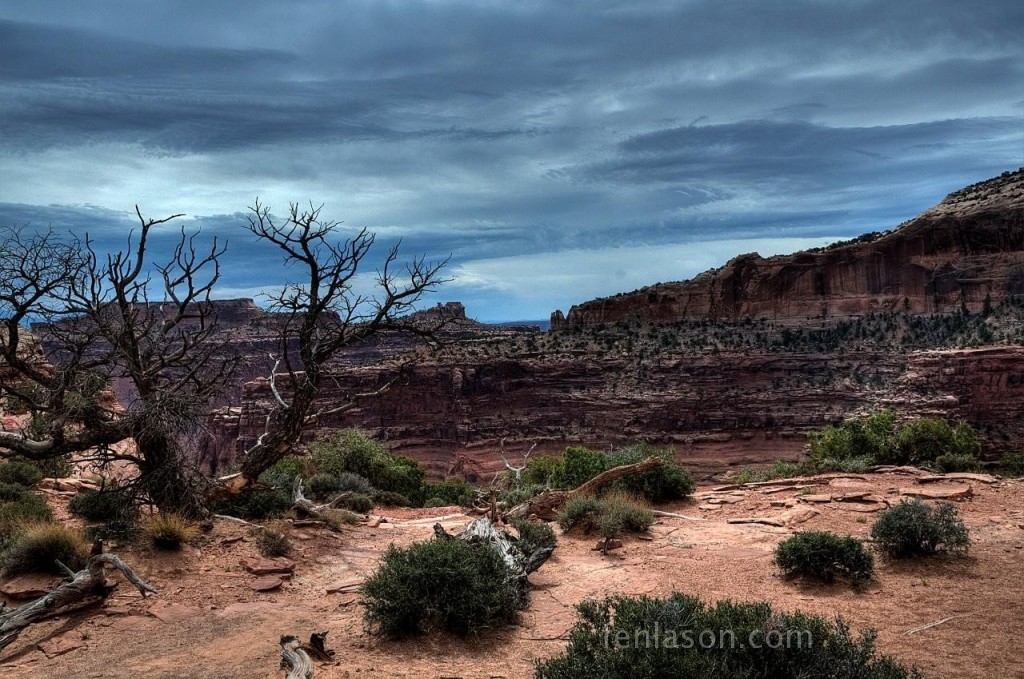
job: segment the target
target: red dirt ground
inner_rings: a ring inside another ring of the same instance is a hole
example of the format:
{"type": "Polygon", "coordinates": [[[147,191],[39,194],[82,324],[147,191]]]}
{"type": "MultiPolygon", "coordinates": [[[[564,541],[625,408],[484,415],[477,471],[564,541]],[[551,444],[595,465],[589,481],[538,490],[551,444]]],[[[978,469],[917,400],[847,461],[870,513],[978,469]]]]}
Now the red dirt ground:
{"type": "Polygon", "coordinates": [[[936,559],[895,565],[879,558],[877,580],[860,594],[846,585],[809,585],[782,579],[771,563],[773,546],[796,530],[824,529],[866,537],[874,516],[861,505],[838,502],[815,504],[800,502],[797,493],[832,494],[867,491],[895,502],[899,488],[915,487],[912,475],[878,474],[821,481],[812,489],[767,493],[765,488],[744,489],[735,495],[737,502],[704,511],[697,506],[708,499],[710,487],[698,488],[698,499],[658,508],[706,520],[659,519],[645,539],[627,537],[623,548],[604,556],[592,549],[596,539],[563,535],[553,557],[532,577],[532,599],[519,624],[468,640],[440,635],[396,642],[366,634],[357,593],[327,594],[329,586],[366,577],[389,542],[401,545],[430,538],[435,519],[454,532],[472,519],[457,508],[414,510],[380,509],[389,520],[376,528],[355,525],[337,534],[314,528],[291,529],[296,573],[278,592],[255,593],[240,561],[259,557],[246,527],[219,519],[213,531],[179,554],[155,554],[141,548],[113,547],[161,592],[144,600],[127,582],[99,609],[35,625],[0,654],[0,672],[4,677],[159,678],[223,679],[279,677],[278,637],[329,630],[328,646],[337,651],[337,665],[317,665],[316,679],[351,677],[531,677],[533,660],[560,653],[574,617],[573,605],[585,598],[617,593],[663,595],[677,590],[707,599],[770,600],[776,607],[844,617],[856,628],[877,628],[881,650],[922,668],[929,677],[1024,677],[1024,655],[1019,652],[1024,625],[1020,584],[1024,578],[1024,482],[1012,480],[992,484],[970,481],[974,497],[958,503],[974,540],[969,559],[936,559]],[[805,522],[785,528],[754,524],[729,524],[726,519],[740,517],[778,517],[788,510],[769,503],[790,498],[821,512],[805,522]],[[946,623],[908,636],[907,631],[952,616],[960,616],[946,623]],[[61,645],[72,650],[48,658],[39,645],[53,652],[61,645]]]}

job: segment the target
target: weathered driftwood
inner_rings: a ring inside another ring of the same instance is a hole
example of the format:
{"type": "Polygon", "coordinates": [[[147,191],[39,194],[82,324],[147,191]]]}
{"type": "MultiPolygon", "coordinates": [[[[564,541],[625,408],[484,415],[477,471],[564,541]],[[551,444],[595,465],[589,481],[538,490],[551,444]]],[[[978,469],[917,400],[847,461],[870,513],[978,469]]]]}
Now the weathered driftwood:
{"type": "Polygon", "coordinates": [[[335,651],[326,649],[326,639],[328,632],[313,632],[308,643],[302,643],[296,637],[289,635],[284,635],[280,637],[281,657],[281,668],[287,671],[285,679],[313,679],[313,668],[312,661],[334,662],[335,651]]]}
{"type": "Polygon", "coordinates": [[[157,593],[157,589],[137,576],[129,566],[114,554],[96,554],[90,557],[85,568],[70,574],[70,580],[61,584],[50,593],[31,602],[10,610],[0,607],[0,650],[12,643],[23,629],[36,622],[102,602],[116,589],[117,584],[108,584],[105,575],[105,565],[109,564],[118,570],[139,590],[143,597],[148,593],[157,593]]]}
{"type": "Polygon", "coordinates": [[[459,535],[448,534],[439,523],[434,525],[436,539],[460,539],[474,545],[481,545],[496,550],[510,570],[510,577],[520,594],[523,605],[525,605],[528,575],[541,567],[550,557],[555,549],[554,545],[540,547],[530,552],[524,550],[519,539],[502,530],[488,517],[481,517],[468,524],[459,535]]]}
{"type": "Polygon", "coordinates": [[[336,509],[339,504],[351,496],[352,492],[344,492],[333,498],[330,503],[317,505],[303,495],[303,482],[301,477],[296,477],[292,495],[292,507],[301,520],[306,518],[321,521],[334,531],[339,530],[338,522],[324,512],[328,510],[336,509]]]}
{"type": "Polygon", "coordinates": [[[287,635],[280,638],[281,655],[281,668],[288,670],[285,679],[313,679],[313,668],[311,659],[302,646],[301,642],[294,636],[287,635]]]}
{"type": "Polygon", "coordinates": [[[574,489],[568,490],[547,490],[524,503],[510,509],[506,514],[506,519],[525,518],[534,515],[543,520],[554,520],[558,512],[566,502],[576,496],[592,494],[609,483],[620,478],[645,473],[654,469],[662,464],[662,459],[658,457],[650,457],[640,462],[616,467],[601,473],[574,489]]]}
{"type": "Polygon", "coordinates": [[[678,518],[690,521],[706,521],[707,519],[700,517],[692,517],[681,514],[656,510],[652,510],[652,514],[657,517],[670,518],[678,518]]]}

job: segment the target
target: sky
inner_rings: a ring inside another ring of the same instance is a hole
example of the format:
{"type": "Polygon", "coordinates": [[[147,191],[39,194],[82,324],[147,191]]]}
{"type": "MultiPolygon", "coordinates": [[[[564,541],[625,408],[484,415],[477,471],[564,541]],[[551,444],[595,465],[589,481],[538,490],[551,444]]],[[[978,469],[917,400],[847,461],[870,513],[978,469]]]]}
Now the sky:
{"type": "MultiPolygon", "coordinates": [[[[322,204],[324,217],[377,232],[379,247],[401,239],[404,255],[450,258],[447,284],[425,303],[460,299],[480,321],[540,319],[576,303],[662,281],[687,279],[740,253],[780,254],[894,226],[967,185],[1024,164],[1024,5],[1020,0],[860,0],[500,1],[288,0],[70,1],[0,0],[0,225],[89,232],[102,250],[122,248],[135,222],[135,204],[149,217],[187,214],[155,235],[152,255],[166,256],[180,228],[228,240],[219,297],[255,297],[286,282],[293,271],[243,229],[247,208],[257,199],[282,215],[290,202],[322,204]]],[[[367,258],[363,284],[371,280],[377,256],[367,258]]]]}

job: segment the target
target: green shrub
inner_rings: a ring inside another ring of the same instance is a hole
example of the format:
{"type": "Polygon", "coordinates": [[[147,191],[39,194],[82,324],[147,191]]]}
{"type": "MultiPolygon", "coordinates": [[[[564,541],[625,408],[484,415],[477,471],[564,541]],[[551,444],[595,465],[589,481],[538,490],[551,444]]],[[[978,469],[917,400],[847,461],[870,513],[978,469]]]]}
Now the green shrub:
{"type": "Polygon", "coordinates": [[[376,505],[402,507],[408,507],[414,505],[409,497],[400,493],[388,491],[375,490],[372,497],[376,505]]]}
{"type": "Polygon", "coordinates": [[[1003,475],[1013,477],[1024,477],[1024,452],[1019,452],[1006,455],[999,461],[999,470],[1003,475]]]}
{"type": "Polygon", "coordinates": [[[811,435],[810,465],[817,471],[833,470],[856,471],[855,469],[842,469],[843,462],[854,460],[868,460],[871,464],[926,465],[945,455],[954,455],[959,459],[979,457],[981,449],[980,441],[975,431],[967,424],[962,422],[953,426],[943,419],[917,418],[897,427],[895,411],[881,411],[864,418],[849,420],[838,426],[827,426],[822,432],[811,435]]]}
{"type": "Polygon", "coordinates": [[[43,522],[52,520],[53,516],[52,511],[44,499],[34,494],[23,486],[5,483],[0,483],[0,548],[12,538],[22,524],[36,522],[43,522]]]}
{"type": "Polygon", "coordinates": [[[338,493],[340,485],[337,476],[322,473],[311,476],[306,483],[306,490],[309,497],[316,501],[325,501],[338,493]]]}
{"type": "Polygon", "coordinates": [[[960,472],[975,472],[980,470],[981,466],[979,461],[976,457],[969,455],[957,453],[945,453],[935,458],[931,466],[936,470],[943,473],[960,472]]]}
{"type": "Polygon", "coordinates": [[[271,558],[276,557],[285,556],[289,554],[291,550],[291,544],[290,540],[286,534],[280,531],[269,528],[263,528],[262,530],[258,530],[255,539],[258,549],[263,556],[271,558]]]}
{"type": "Polygon", "coordinates": [[[540,494],[545,490],[545,486],[538,484],[528,484],[504,492],[499,495],[498,501],[507,507],[512,507],[526,502],[540,494]]]}
{"type": "Polygon", "coordinates": [[[222,514],[250,520],[260,520],[279,517],[289,510],[292,504],[290,492],[282,489],[272,490],[250,490],[234,494],[215,500],[211,505],[211,511],[216,514],[222,514]]]}
{"type": "Polygon", "coordinates": [[[351,428],[336,432],[327,438],[311,443],[311,462],[316,472],[339,476],[345,472],[357,474],[367,479],[371,486],[379,491],[402,494],[413,504],[421,503],[424,498],[423,492],[424,472],[413,459],[392,454],[383,444],[370,438],[368,434],[358,429],[351,428]]]}
{"type": "Polygon", "coordinates": [[[0,464],[0,483],[12,484],[30,488],[34,486],[44,478],[43,473],[37,466],[26,461],[18,460],[13,460],[8,462],[0,464]]]}
{"type": "Polygon", "coordinates": [[[554,471],[551,478],[552,486],[556,488],[566,489],[576,488],[609,468],[607,455],[603,452],[582,447],[570,447],[565,450],[559,466],[554,471]]]}
{"type": "Polygon", "coordinates": [[[368,495],[356,493],[341,499],[336,504],[336,506],[343,509],[346,509],[363,514],[370,512],[374,506],[374,501],[372,497],[368,495]]]}
{"type": "Polygon", "coordinates": [[[864,473],[870,471],[870,468],[875,465],[875,460],[867,456],[855,456],[843,459],[825,458],[816,462],[811,471],[815,473],[833,472],[852,473],[864,473]]]}
{"type": "Polygon", "coordinates": [[[561,529],[566,532],[580,526],[584,532],[588,532],[596,526],[597,516],[600,508],[600,504],[597,498],[591,495],[581,495],[568,499],[558,513],[557,521],[561,529]]]}
{"type": "Polygon", "coordinates": [[[137,511],[132,497],[124,491],[114,489],[112,490],[93,491],[91,490],[82,492],[71,498],[68,504],[69,512],[88,521],[99,522],[107,522],[133,518],[137,511]]]}
{"type": "Polygon", "coordinates": [[[919,500],[906,500],[881,512],[871,530],[871,535],[881,552],[891,558],[902,558],[943,553],[965,554],[970,546],[969,533],[956,508],[950,503],[941,503],[936,506],[929,505],[919,500]]]}
{"type": "Polygon", "coordinates": [[[631,532],[646,532],[653,522],[654,516],[651,510],[641,499],[621,491],[613,491],[602,496],[599,501],[599,514],[603,517],[616,517],[624,530],[631,532]]]}
{"type": "Polygon", "coordinates": [[[63,572],[57,564],[58,560],[72,570],[78,570],[84,566],[87,553],[86,545],[81,535],[76,531],[60,524],[48,521],[37,521],[20,526],[0,557],[0,565],[6,574],[11,575],[19,573],[38,572],[61,574],[63,572]]]}
{"type": "Polygon", "coordinates": [[[825,531],[809,531],[797,533],[778,545],[775,552],[775,562],[787,577],[806,577],[829,583],[840,577],[848,578],[854,585],[860,585],[870,580],[874,573],[874,559],[860,541],[850,536],[841,536],[825,531]]]}
{"type": "Polygon", "coordinates": [[[870,630],[854,637],[845,621],[838,617],[834,622],[823,617],[796,612],[775,612],[769,603],[735,603],[723,600],[711,606],[692,596],[677,594],[662,599],[618,596],[599,601],[588,600],[577,605],[577,622],[569,633],[569,641],[564,654],[535,663],[537,679],[578,679],[583,676],[622,679],[659,679],[663,677],[685,677],[689,679],[781,679],[798,677],[840,679],[903,679],[923,677],[917,669],[908,669],[890,657],[877,655],[875,645],[876,633],[870,630]]]}
{"type": "Polygon", "coordinates": [[[448,505],[442,498],[432,497],[427,499],[424,503],[424,508],[434,508],[443,507],[448,505]]]}
{"type": "Polygon", "coordinates": [[[406,548],[390,546],[382,558],[379,567],[365,582],[361,588],[367,624],[389,636],[398,637],[435,630],[444,630],[459,634],[474,634],[484,629],[515,620],[518,612],[518,594],[505,564],[497,551],[486,546],[474,546],[458,539],[443,538],[414,544],[406,548]]]}
{"type": "Polygon", "coordinates": [[[306,478],[310,475],[308,458],[290,455],[284,457],[260,475],[260,482],[272,487],[289,491],[293,486],[295,478],[300,477],[306,478]]]}
{"type": "Polygon", "coordinates": [[[372,495],[375,489],[366,478],[354,473],[344,472],[334,477],[336,480],[338,492],[350,492],[367,495],[372,495]]]}
{"type": "Polygon", "coordinates": [[[663,460],[661,465],[650,471],[618,480],[612,484],[612,488],[617,488],[647,499],[652,502],[662,502],[685,498],[693,492],[695,483],[691,475],[676,461],[671,451],[658,450],[642,443],[617,450],[608,455],[607,469],[622,465],[638,463],[649,457],[659,457],[663,460]]]}
{"type": "Polygon", "coordinates": [[[148,518],[143,525],[143,533],[150,544],[154,547],[161,550],[174,551],[181,549],[182,545],[196,536],[196,530],[192,523],[182,516],[172,513],[159,513],[148,518]]]}
{"type": "Polygon", "coordinates": [[[526,468],[523,472],[521,482],[526,485],[537,485],[542,487],[552,480],[556,470],[561,466],[561,461],[558,457],[549,455],[541,455],[529,459],[526,468]]]}
{"type": "Polygon", "coordinates": [[[460,506],[467,507],[472,506],[473,502],[476,497],[476,490],[472,485],[461,479],[447,479],[440,482],[425,485],[424,493],[427,497],[440,500],[442,504],[434,506],[460,506]]]}
{"type": "Polygon", "coordinates": [[[540,522],[534,522],[524,519],[513,520],[512,525],[519,534],[518,546],[524,554],[529,555],[539,549],[556,546],[557,540],[554,532],[548,524],[540,522]]]}

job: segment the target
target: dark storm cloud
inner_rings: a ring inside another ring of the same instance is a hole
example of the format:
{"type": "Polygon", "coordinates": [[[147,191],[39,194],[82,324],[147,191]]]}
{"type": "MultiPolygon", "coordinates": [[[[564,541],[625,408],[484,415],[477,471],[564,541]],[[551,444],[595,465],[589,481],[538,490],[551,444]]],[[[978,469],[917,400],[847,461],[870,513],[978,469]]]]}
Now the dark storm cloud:
{"type": "MultiPolygon", "coordinates": [[[[895,225],[957,187],[1021,164],[1024,4],[1007,0],[975,4],[943,0],[876,1],[598,2],[373,1],[229,2],[0,2],[0,221],[91,231],[113,248],[133,222],[130,206],[191,213],[187,225],[230,236],[238,262],[261,261],[262,268],[238,266],[230,284],[239,291],[277,282],[273,266],[237,234],[243,209],[257,195],[273,200],[279,213],[287,200],[324,200],[331,215],[374,228],[389,242],[401,237],[410,252],[453,253],[464,275],[463,291],[490,302],[489,317],[539,314],[591,292],[569,279],[553,278],[546,298],[521,293],[522,278],[500,272],[526,254],[557,263],[559,253],[617,249],[684,248],[710,240],[837,237],[895,225]]],[[[696,272],[649,271],[654,279],[682,278],[696,272]]],[[[629,282],[608,279],[606,294],[629,282]]]]}

